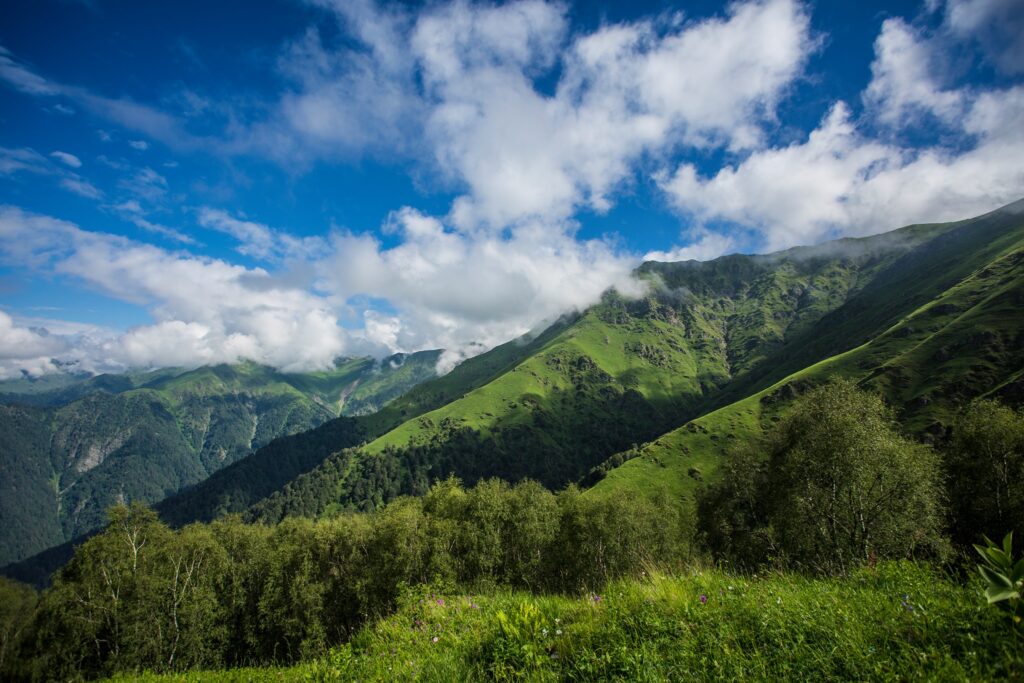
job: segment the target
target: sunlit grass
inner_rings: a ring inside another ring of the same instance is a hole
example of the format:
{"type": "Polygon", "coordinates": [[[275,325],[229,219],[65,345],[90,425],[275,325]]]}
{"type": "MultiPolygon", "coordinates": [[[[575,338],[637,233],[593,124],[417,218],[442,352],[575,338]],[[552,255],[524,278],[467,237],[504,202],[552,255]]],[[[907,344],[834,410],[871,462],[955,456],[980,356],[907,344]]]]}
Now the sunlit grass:
{"type": "MultiPolygon", "coordinates": [[[[613,582],[600,593],[577,596],[542,596],[505,592],[486,595],[468,595],[424,589],[407,593],[395,615],[360,630],[353,640],[320,659],[288,668],[245,669],[141,678],[156,681],[357,680],[361,681],[578,680],[668,681],[673,680],[1017,680],[1024,671],[1024,650],[999,612],[987,606],[974,582],[964,585],[933,570],[908,563],[887,563],[845,578],[815,579],[792,574],[741,576],[714,569],[697,569],[671,577],[654,572],[639,579],[613,582]]],[[[139,676],[125,676],[114,680],[137,680],[139,676]]]]}

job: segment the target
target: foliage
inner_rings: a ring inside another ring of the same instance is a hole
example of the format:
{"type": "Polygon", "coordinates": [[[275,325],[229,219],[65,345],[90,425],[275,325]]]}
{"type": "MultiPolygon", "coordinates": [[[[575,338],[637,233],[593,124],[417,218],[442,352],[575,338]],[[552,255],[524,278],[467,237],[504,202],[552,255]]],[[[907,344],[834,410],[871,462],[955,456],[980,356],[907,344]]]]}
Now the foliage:
{"type": "Polygon", "coordinates": [[[701,524],[713,549],[739,564],[756,566],[769,561],[838,574],[874,559],[940,555],[944,550],[938,456],[929,448],[906,439],[894,429],[892,415],[878,397],[859,390],[851,382],[837,380],[806,393],[792,413],[767,437],[765,458],[742,452],[732,460],[721,483],[711,488],[700,503],[701,524]]]}
{"type": "Polygon", "coordinates": [[[698,568],[678,574],[658,574],[611,582],[592,594],[541,596],[501,591],[484,595],[439,594],[429,587],[410,594],[392,617],[363,627],[352,640],[322,658],[291,667],[200,672],[167,676],[128,676],[118,679],[169,682],[315,680],[319,681],[604,680],[654,681],[913,680],[1017,680],[1024,663],[1024,654],[995,611],[977,606],[977,585],[964,586],[937,571],[904,561],[855,571],[848,578],[808,578],[791,574],[744,575],[698,568]],[[515,632],[501,626],[500,614],[515,632]]]}
{"type": "Polygon", "coordinates": [[[1024,626],[1022,626],[1021,608],[1022,594],[1024,590],[1024,559],[1014,562],[1012,548],[1012,532],[1004,537],[1002,547],[985,537],[986,546],[974,545],[976,550],[985,563],[977,567],[985,585],[985,593],[988,603],[997,605],[1008,612],[1013,629],[1024,637],[1024,626]]]}
{"type": "MultiPolygon", "coordinates": [[[[29,393],[36,387],[27,380],[0,382],[0,386],[23,392],[8,398],[18,403],[32,397],[38,406],[0,404],[0,520],[0,566],[14,562],[102,527],[108,506],[124,498],[153,503],[203,480],[279,437],[308,431],[339,415],[372,411],[418,383],[434,376],[438,351],[393,357],[378,363],[368,358],[346,360],[328,371],[292,375],[250,362],[194,369],[78,378],[77,383],[54,392],[29,393]]],[[[256,487],[260,499],[319,462],[331,452],[359,441],[347,439],[343,429],[339,439],[315,460],[290,469],[261,459],[257,478],[271,485],[265,488],[256,487]]],[[[229,500],[216,496],[200,506],[204,513],[243,509],[253,502],[241,495],[229,500]]],[[[234,482],[240,488],[253,484],[251,475],[234,482]]],[[[198,503],[194,495],[189,497],[190,506],[198,503]]],[[[272,450],[274,456],[282,455],[280,447],[272,450]]],[[[39,380],[46,387],[56,382],[39,380]]],[[[247,475],[258,468],[248,465],[247,475]]]]}
{"type": "MultiPolygon", "coordinates": [[[[704,481],[717,479],[717,464],[740,441],[757,438],[790,411],[794,399],[809,386],[843,376],[880,395],[894,408],[905,431],[933,443],[941,442],[960,407],[979,395],[994,395],[1019,404],[1024,380],[1020,361],[1024,336],[1024,218],[1009,209],[955,224],[914,226],[869,238],[834,242],[763,257],[772,263],[830,261],[811,281],[789,283],[802,288],[799,299],[842,299],[818,318],[805,309],[797,325],[774,304],[747,311],[747,317],[728,319],[730,336],[746,337],[752,320],[778,321],[784,332],[762,360],[711,394],[700,416],[641,447],[640,454],[611,471],[595,487],[595,496],[608,489],[645,490],[657,482],[691,501],[698,484],[692,473],[695,467],[704,481]]],[[[692,306],[702,305],[704,291],[727,294],[753,285],[768,293],[769,281],[741,264],[742,256],[700,264],[652,264],[670,286],[693,291],[692,306]]],[[[983,527],[960,543],[976,542],[983,527]]],[[[775,301],[785,301],[780,291],[775,301]]]]}
{"type": "Polygon", "coordinates": [[[37,595],[31,588],[0,577],[0,676],[24,673],[15,661],[17,653],[22,644],[25,629],[30,624],[37,602],[37,595]]]}
{"type": "Polygon", "coordinates": [[[667,566],[684,561],[690,550],[676,507],[667,498],[659,506],[643,498],[588,501],[574,489],[555,495],[532,481],[513,485],[489,479],[468,490],[452,479],[433,486],[423,498],[400,498],[373,514],[345,514],[317,521],[292,517],[273,527],[245,524],[236,516],[173,531],[141,504],[113,508],[109,528],[82,544],[42,597],[29,639],[23,638],[19,666],[33,670],[36,677],[72,678],[141,670],[176,671],[194,668],[291,662],[323,655],[331,645],[347,640],[366,622],[392,611],[406,586],[433,584],[488,590],[501,586],[547,591],[590,590],[616,577],[639,574],[654,560],[667,566]]]}
{"type": "Polygon", "coordinates": [[[974,541],[989,530],[1024,532],[1024,411],[1016,411],[995,401],[984,399],[972,402],[953,424],[952,436],[946,450],[946,455],[953,506],[953,527],[956,540],[965,545],[974,541]]]}

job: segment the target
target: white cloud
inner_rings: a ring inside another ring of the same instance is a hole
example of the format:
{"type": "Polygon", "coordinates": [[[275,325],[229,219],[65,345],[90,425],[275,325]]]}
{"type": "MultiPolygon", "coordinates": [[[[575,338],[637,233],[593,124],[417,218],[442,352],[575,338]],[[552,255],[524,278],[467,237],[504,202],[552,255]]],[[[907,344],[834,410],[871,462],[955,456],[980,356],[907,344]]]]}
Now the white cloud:
{"type": "Polygon", "coordinates": [[[130,175],[119,181],[119,186],[133,198],[142,199],[151,202],[160,202],[168,192],[169,186],[165,177],[148,167],[144,167],[135,171],[130,175]]]}
{"type": "Polygon", "coordinates": [[[300,238],[259,223],[236,218],[224,211],[203,206],[198,213],[198,223],[203,227],[233,236],[240,243],[237,250],[241,254],[268,261],[299,258],[310,259],[320,256],[326,248],[325,241],[317,237],[300,238]]]}
{"type": "MultiPolygon", "coordinates": [[[[221,147],[217,141],[198,138],[187,132],[179,119],[156,108],[136,102],[126,97],[114,98],[103,96],[81,87],[59,83],[46,78],[15,58],[9,50],[0,45],[0,80],[17,90],[28,95],[44,98],[60,97],[72,101],[92,113],[129,129],[142,133],[171,146],[183,149],[217,149],[221,147]]],[[[74,111],[60,102],[53,106],[63,113],[74,111]]],[[[107,134],[100,130],[101,138],[107,134]]]]}
{"type": "Polygon", "coordinates": [[[871,66],[872,79],[864,94],[865,103],[876,111],[880,120],[890,125],[900,125],[923,113],[929,113],[948,123],[962,114],[965,101],[964,93],[954,90],[943,90],[935,80],[932,49],[921,34],[900,19],[887,19],[875,43],[875,58],[871,66]]]}
{"type": "Polygon", "coordinates": [[[192,237],[172,228],[150,221],[145,211],[138,200],[130,199],[115,205],[107,207],[129,222],[141,229],[182,244],[197,245],[197,241],[192,237]]]}
{"type": "Polygon", "coordinates": [[[129,146],[138,151],[144,151],[148,149],[149,145],[146,141],[140,140],[134,140],[128,142],[129,146]]]}
{"type": "Polygon", "coordinates": [[[31,148],[24,148],[16,149],[0,147],[0,175],[10,175],[20,172],[40,173],[45,174],[50,172],[49,163],[46,158],[31,148]]]}
{"type": "Polygon", "coordinates": [[[602,241],[578,241],[561,227],[540,223],[525,223],[513,229],[507,237],[484,233],[469,235],[449,230],[437,219],[406,208],[394,214],[393,225],[401,239],[399,245],[386,249],[374,237],[338,234],[333,239],[334,257],[320,265],[323,286],[344,302],[365,297],[388,299],[398,312],[393,316],[369,315],[364,333],[369,341],[400,351],[445,347],[456,353],[475,353],[526,332],[543,321],[596,302],[603,291],[613,284],[628,294],[639,291],[630,274],[637,261],[633,256],[617,254],[612,246],[602,241]]]}
{"type": "Polygon", "coordinates": [[[944,48],[940,41],[930,41],[898,20],[887,20],[877,41],[872,80],[864,94],[868,114],[912,132],[923,111],[944,119],[951,143],[914,148],[872,139],[861,130],[846,105],[840,101],[807,138],[791,145],[755,151],[739,163],[722,168],[709,177],[700,177],[694,164],[684,163],[660,182],[667,195],[681,212],[703,222],[725,221],[758,231],[765,250],[817,242],[829,237],[878,233],[912,222],[945,221],[981,214],[1024,196],[1024,167],[1019,162],[1024,154],[1024,86],[985,90],[978,87],[940,88],[931,76],[930,64],[946,57],[933,52],[944,48]]]}
{"type": "MultiPolygon", "coordinates": [[[[23,172],[53,177],[61,187],[75,194],[94,200],[102,198],[103,194],[97,187],[77,174],[54,164],[48,159],[31,148],[12,149],[0,147],[0,175],[12,175],[23,172]]],[[[50,156],[59,160],[62,164],[76,168],[82,164],[74,155],[54,151],[50,156]]]]}
{"type": "Polygon", "coordinates": [[[692,260],[704,261],[716,258],[731,251],[735,251],[737,247],[737,241],[731,236],[726,234],[711,232],[705,229],[696,230],[689,244],[666,251],[655,251],[649,252],[643,257],[643,261],[655,261],[670,262],[692,260]]]}
{"type": "MultiPolygon", "coordinates": [[[[336,233],[322,259],[308,262],[317,281],[295,281],[266,271],[162,249],[110,234],[83,230],[71,223],[5,206],[0,209],[0,263],[82,281],[108,296],[144,307],[156,322],[116,334],[53,335],[62,345],[46,345],[20,331],[17,336],[28,345],[18,358],[0,355],[0,365],[10,372],[50,353],[85,370],[101,370],[170,365],[192,366],[248,358],[289,370],[323,368],[341,353],[389,353],[443,347],[450,349],[441,368],[554,320],[561,313],[591,305],[612,284],[627,294],[640,291],[630,273],[637,260],[602,241],[578,241],[562,226],[524,223],[505,237],[483,233],[471,236],[447,230],[440,221],[407,208],[393,215],[392,228],[401,238],[400,244],[386,249],[373,237],[336,233]],[[340,314],[363,321],[361,326],[345,330],[339,324],[340,314]],[[387,299],[393,312],[384,313],[366,302],[387,299]]],[[[128,202],[117,209],[128,214],[141,207],[128,202]]]]}
{"type": "Polygon", "coordinates": [[[560,53],[566,27],[561,7],[525,1],[498,7],[477,7],[461,4],[444,5],[418,19],[411,44],[422,69],[431,107],[427,130],[439,168],[468,187],[468,193],[453,204],[452,221],[464,230],[483,225],[499,229],[528,218],[565,219],[582,205],[602,212],[610,207],[612,190],[630,179],[635,163],[646,153],[660,154],[679,146],[746,148],[760,143],[759,123],[772,117],[775,105],[815,47],[802,6],[789,0],[771,0],[732,5],[728,17],[666,25],[647,21],[609,26],[579,37],[560,53]],[[561,54],[563,68],[554,95],[545,95],[532,80],[561,54]]]}
{"type": "Polygon", "coordinates": [[[102,199],[103,193],[91,183],[73,174],[62,178],[59,184],[64,188],[71,192],[90,199],[102,199]]]}
{"type": "MultiPolygon", "coordinates": [[[[345,336],[328,301],[303,289],[283,283],[261,269],[250,269],[220,261],[167,251],[110,234],[85,231],[70,223],[8,207],[0,208],[0,257],[5,263],[78,279],[115,298],[145,306],[157,322],[133,329],[113,339],[78,339],[69,341],[68,356],[86,370],[115,370],[120,368],[229,362],[245,357],[288,370],[326,368],[346,347],[345,336]]],[[[24,356],[42,356],[50,350],[19,332],[16,339],[29,340],[24,356]]]]}
{"type": "Polygon", "coordinates": [[[72,168],[79,168],[83,165],[78,157],[72,154],[60,151],[54,151],[49,155],[64,164],[72,168]]]}
{"type": "Polygon", "coordinates": [[[1001,71],[1013,75],[1024,74],[1024,4],[1017,0],[947,0],[945,14],[945,24],[951,33],[961,39],[975,41],[1001,71]]]}

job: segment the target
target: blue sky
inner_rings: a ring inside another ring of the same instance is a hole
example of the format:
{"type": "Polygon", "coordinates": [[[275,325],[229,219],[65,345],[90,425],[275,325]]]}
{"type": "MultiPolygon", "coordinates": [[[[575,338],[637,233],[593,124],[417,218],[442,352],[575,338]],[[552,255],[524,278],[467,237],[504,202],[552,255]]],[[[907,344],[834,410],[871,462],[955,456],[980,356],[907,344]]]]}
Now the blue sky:
{"type": "Polygon", "coordinates": [[[442,367],[593,302],[608,285],[636,292],[629,273],[642,259],[707,259],[729,252],[762,252],[849,235],[867,235],[909,223],[966,218],[1024,197],[1024,4],[1010,0],[933,0],[899,3],[751,0],[744,2],[436,2],[424,4],[329,0],[247,3],[9,0],[0,7],[0,378],[72,368],[94,371],[252,359],[290,370],[324,367],[339,355],[449,348],[442,367]]]}

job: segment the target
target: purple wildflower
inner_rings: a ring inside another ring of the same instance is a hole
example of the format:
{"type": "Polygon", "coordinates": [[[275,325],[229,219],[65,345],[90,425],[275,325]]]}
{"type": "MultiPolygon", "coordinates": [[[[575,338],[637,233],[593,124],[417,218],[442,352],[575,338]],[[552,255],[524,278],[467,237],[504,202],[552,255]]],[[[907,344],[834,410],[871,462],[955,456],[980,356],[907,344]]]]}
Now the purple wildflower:
{"type": "Polygon", "coordinates": [[[443,599],[439,598],[436,600],[436,604],[440,606],[444,606],[445,605],[445,601],[443,599]]]}
{"type": "Polygon", "coordinates": [[[592,594],[592,599],[594,603],[598,603],[602,600],[602,596],[601,596],[597,594],[592,594]]]}
{"type": "Polygon", "coordinates": [[[708,599],[706,594],[701,594],[699,598],[699,599],[702,604],[706,604],[708,599]]]}

